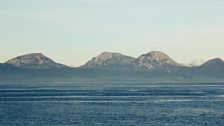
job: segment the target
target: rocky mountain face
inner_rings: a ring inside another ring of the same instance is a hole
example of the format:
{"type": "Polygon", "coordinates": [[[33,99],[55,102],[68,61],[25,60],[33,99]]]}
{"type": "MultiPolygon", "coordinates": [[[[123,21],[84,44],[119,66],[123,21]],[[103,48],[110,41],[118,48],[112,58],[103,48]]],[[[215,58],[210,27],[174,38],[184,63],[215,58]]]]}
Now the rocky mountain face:
{"type": "Polygon", "coordinates": [[[119,53],[117,53],[105,52],[96,57],[94,57],[84,65],[81,67],[88,68],[108,68],[114,69],[114,68],[135,70],[140,71],[145,71],[158,68],[165,65],[179,66],[181,66],[177,63],[167,55],[161,52],[157,51],[153,51],[142,55],[137,58],[135,58],[123,55],[119,53]]]}
{"type": "Polygon", "coordinates": [[[201,67],[207,67],[214,66],[212,67],[217,66],[224,66],[224,61],[222,59],[218,58],[213,58],[215,59],[212,59],[208,61],[201,65],[201,67]]]}
{"type": "Polygon", "coordinates": [[[15,58],[11,59],[4,63],[6,64],[14,66],[19,68],[34,69],[43,69],[60,68],[66,68],[67,66],[57,63],[44,55],[40,53],[32,53],[30,54],[19,56],[15,58]]]}
{"type": "Polygon", "coordinates": [[[135,64],[139,67],[147,69],[154,69],[165,65],[180,66],[180,64],[179,64],[169,57],[169,56],[162,52],[157,51],[154,51],[150,52],[146,54],[144,54],[140,56],[135,60],[135,64]]]}
{"type": "Polygon", "coordinates": [[[117,69],[127,69],[133,67],[133,66],[135,59],[135,58],[123,55],[119,53],[105,52],[96,57],[94,57],[84,65],[80,67],[85,68],[100,68],[117,69]]]}
{"type": "Polygon", "coordinates": [[[16,57],[4,63],[0,63],[0,82],[6,81],[9,82],[34,81],[41,81],[45,79],[47,81],[88,81],[102,81],[102,79],[108,80],[112,82],[116,80],[125,81],[156,81],[160,82],[162,80],[165,82],[169,81],[194,82],[224,82],[224,61],[219,58],[212,59],[199,66],[188,67],[180,65],[172,59],[167,55],[161,52],[157,51],[152,51],[135,58],[118,53],[105,52],[96,57],[94,57],[84,65],[78,68],[73,68],[57,63],[49,58],[40,53],[34,53],[16,57]]]}

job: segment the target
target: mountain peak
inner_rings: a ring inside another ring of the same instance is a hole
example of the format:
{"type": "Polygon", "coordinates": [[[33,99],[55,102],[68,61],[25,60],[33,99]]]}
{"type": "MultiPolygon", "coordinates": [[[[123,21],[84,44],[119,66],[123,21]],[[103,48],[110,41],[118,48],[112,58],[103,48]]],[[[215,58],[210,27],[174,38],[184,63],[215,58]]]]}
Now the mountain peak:
{"type": "Polygon", "coordinates": [[[101,54],[96,57],[94,57],[84,65],[81,67],[88,68],[110,68],[114,69],[119,68],[119,69],[124,68],[128,68],[131,70],[148,70],[150,69],[159,67],[166,64],[168,65],[179,66],[179,64],[177,63],[164,53],[159,51],[152,51],[148,53],[142,55],[137,58],[126,56],[120,53],[106,52],[101,53],[101,54]]]}
{"type": "Polygon", "coordinates": [[[206,66],[217,65],[224,65],[224,61],[220,58],[216,58],[209,60],[203,64],[202,65],[202,66],[206,66]]]}
{"type": "Polygon", "coordinates": [[[123,55],[120,53],[108,52],[104,52],[102,53],[98,56],[96,57],[99,59],[109,59],[113,57],[120,57],[123,55]]]}
{"type": "Polygon", "coordinates": [[[65,65],[59,64],[55,62],[46,56],[41,53],[29,53],[31,54],[27,54],[16,57],[5,62],[5,64],[9,64],[14,66],[24,68],[29,68],[42,69],[57,68],[66,67],[65,65]]]}
{"type": "Polygon", "coordinates": [[[170,57],[166,54],[162,52],[158,51],[152,51],[150,52],[142,55],[145,56],[149,56],[153,58],[154,59],[170,59],[170,57]]]}
{"type": "Polygon", "coordinates": [[[27,54],[24,55],[34,55],[45,56],[43,53],[31,53],[27,54]]]}
{"type": "Polygon", "coordinates": [[[215,58],[210,61],[220,62],[224,62],[221,58],[215,58]]]}
{"type": "Polygon", "coordinates": [[[94,57],[84,65],[82,67],[86,68],[90,68],[107,67],[114,67],[112,68],[126,65],[130,65],[133,61],[134,62],[135,59],[132,57],[126,56],[120,53],[108,52],[104,52],[102,53],[96,57],[94,57]]]}
{"type": "Polygon", "coordinates": [[[162,52],[158,51],[151,51],[151,52],[144,54],[138,57],[136,61],[136,64],[141,67],[146,67],[147,69],[151,69],[162,66],[163,65],[168,65],[179,66],[179,64],[172,59],[166,54],[162,52]]]}

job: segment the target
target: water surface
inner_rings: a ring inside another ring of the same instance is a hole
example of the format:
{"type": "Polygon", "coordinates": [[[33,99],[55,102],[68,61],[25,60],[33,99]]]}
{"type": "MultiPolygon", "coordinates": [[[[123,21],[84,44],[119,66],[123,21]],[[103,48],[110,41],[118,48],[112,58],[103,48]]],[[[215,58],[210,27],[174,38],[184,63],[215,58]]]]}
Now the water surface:
{"type": "Polygon", "coordinates": [[[72,83],[60,84],[0,84],[0,125],[55,125],[62,126],[60,125],[101,126],[107,125],[112,126],[130,126],[134,125],[145,126],[153,125],[180,126],[190,125],[195,126],[224,126],[224,84],[217,84],[213,83],[207,84],[159,84],[137,83],[72,83]]]}

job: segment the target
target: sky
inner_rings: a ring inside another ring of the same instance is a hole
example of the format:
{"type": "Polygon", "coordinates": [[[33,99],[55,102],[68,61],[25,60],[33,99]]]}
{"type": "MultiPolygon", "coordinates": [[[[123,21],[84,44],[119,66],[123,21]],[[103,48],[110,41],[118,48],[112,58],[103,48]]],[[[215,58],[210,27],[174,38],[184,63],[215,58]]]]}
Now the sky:
{"type": "Polygon", "coordinates": [[[206,60],[217,57],[224,59],[224,0],[0,0],[0,62],[4,62],[9,59],[17,56],[29,53],[42,53],[58,62],[73,66],[78,66],[86,62],[93,57],[98,55],[103,52],[107,51],[112,52],[119,52],[123,54],[135,57],[154,50],[161,51],[167,54],[178,62],[186,64],[198,59],[202,59],[206,60]]]}

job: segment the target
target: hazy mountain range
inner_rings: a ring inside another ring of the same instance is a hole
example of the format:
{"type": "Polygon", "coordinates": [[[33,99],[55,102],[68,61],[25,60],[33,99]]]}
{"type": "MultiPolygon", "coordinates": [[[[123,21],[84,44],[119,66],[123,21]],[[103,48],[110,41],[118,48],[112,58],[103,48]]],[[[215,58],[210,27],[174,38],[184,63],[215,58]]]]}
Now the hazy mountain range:
{"type": "Polygon", "coordinates": [[[16,57],[5,62],[0,64],[0,83],[13,82],[55,82],[63,81],[69,82],[78,81],[114,81],[129,81],[152,82],[223,82],[224,78],[224,61],[219,58],[212,59],[199,66],[191,66],[191,67],[184,65],[178,63],[166,54],[162,52],[157,51],[153,51],[142,55],[136,58],[124,55],[119,53],[105,52],[96,57],[94,57],[85,64],[79,67],[75,68],[64,65],[56,62],[44,55],[40,53],[33,53],[16,57]]]}

